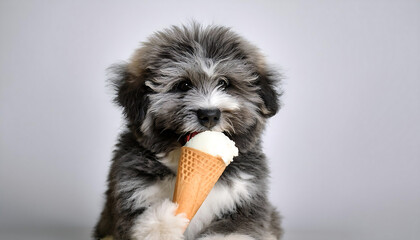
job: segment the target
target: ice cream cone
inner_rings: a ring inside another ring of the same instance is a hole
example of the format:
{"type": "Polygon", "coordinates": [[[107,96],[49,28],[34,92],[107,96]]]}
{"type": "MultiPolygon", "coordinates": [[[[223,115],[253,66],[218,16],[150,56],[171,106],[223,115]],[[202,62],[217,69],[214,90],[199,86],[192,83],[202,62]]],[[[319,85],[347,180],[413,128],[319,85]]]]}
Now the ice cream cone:
{"type": "Polygon", "coordinates": [[[220,157],[216,157],[201,151],[188,147],[181,147],[181,156],[179,162],[178,171],[173,199],[173,201],[179,205],[176,214],[185,213],[187,218],[191,220],[194,216],[221,175],[227,166],[220,157]]]}

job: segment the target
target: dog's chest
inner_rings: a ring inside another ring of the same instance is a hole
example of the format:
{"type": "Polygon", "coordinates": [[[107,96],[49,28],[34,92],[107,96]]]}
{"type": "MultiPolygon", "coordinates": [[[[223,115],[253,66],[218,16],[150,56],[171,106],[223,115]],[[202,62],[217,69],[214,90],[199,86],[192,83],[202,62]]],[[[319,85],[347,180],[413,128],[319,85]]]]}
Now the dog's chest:
{"type": "Polygon", "coordinates": [[[191,221],[185,233],[186,239],[195,239],[196,234],[209,225],[215,217],[220,216],[225,213],[228,213],[234,211],[239,203],[247,196],[246,184],[239,183],[239,179],[231,186],[224,185],[220,183],[216,183],[216,184],[207,197],[199,209],[194,217],[191,221]]]}
{"type": "MultiPolygon", "coordinates": [[[[248,200],[253,189],[250,176],[246,174],[240,174],[238,178],[232,179],[229,185],[217,182],[190,223],[185,233],[186,239],[194,239],[197,233],[198,233],[210,224],[215,217],[235,210],[239,203],[248,200]]],[[[177,149],[160,160],[164,164],[176,173],[177,171],[179,153],[177,149]]],[[[170,180],[165,180],[160,182],[158,188],[169,190],[168,194],[161,195],[162,199],[166,197],[172,199],[173,192],[175,183],[175,179],[174,178],[170,180]]]]}
{"type": "MultiPolygon", "coordinates": [[[[216,184],[203,203],[190,223],[185,233],[186,239],[195,239],[195,236],[210,224],[215,217],[235,210],[238,204],[242,201],[246,201],[249,195],[250,184],[242,179],[235,179],[229,186],[219,183],[216,184]]],[[[150,186],[142,191],[143,194],[148,195],[148,198],[145,202],[152,204],[161,200],[168,199],[172,199],[175,183],[175,177],[169,177],[150,186]]]]}

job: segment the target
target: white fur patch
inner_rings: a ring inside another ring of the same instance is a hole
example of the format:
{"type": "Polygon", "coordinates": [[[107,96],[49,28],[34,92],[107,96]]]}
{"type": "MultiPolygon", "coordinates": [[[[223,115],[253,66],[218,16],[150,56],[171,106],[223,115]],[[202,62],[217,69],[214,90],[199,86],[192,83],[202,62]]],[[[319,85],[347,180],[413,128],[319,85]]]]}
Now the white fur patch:
{"type": "Polygon", "coordinates": [[[173,195],[176,178],[174,177],[168,177],[158,181],[154,184],[144,188],[144,187],[139,188],[139,185],[141,185],[141,182],[137,180],[127,181],[118,184],[119,189],[118,190],[119,192],[124,191],[129,191],[134,188],[138,188],[130,197],[128,202],[133,202],[134,206],[131,207],[138,208],[146,207],[164,199],[172,199],[173,195]]]}
{"type": "Polygon", "coordinates": [[[208,236],[198,239],[201,240],[255,240],[254,238],[246,235],[240,234],[229,234],[227,235],[218,234],[214,235],[208,236]]]}
{"type": "Polygon", "coordinates": [[[185,214],[174,215],[178,205],[174,203],[167,199],[154,205],[149,208],[136,220],[134,225],[132,229],[132,238],[138,240],[145,240],[143,239],[152,240],[179,240],[183,239],[183,232],[185,227],[188,223],[188,220],[185,216],[185,214]]]}
{"type": "Polygon", "coordinates": [[[232,187],[227,186],[216,183],[215,187],[213,188],[193,219],[191,221],[185,233],[187,239],[194,239],[195,235],[199,232],[211,222],[215,218],[213,217],[219,216],[226,212],[235,211],[236,205],[240,205],[241,201],[246,201],[250,198],[252,193],[255,189],[253,185],[245,179],[250,178],[247,176],[243,176],[243,178],[233,180],[232,187]]]}
{"type": "Polygon", "coordinates": [[[238,110],[240,109],[240,105],[238,101],[232,96],[223,91],[216,89],[214,89],[214,90],[205,96],[202,96],[205,98],[201,101],[197,102],[196,107],[197,105],[197,109],[212,109],[217,108],[223,111],[224,110],[233,111],[238,110]]]}
{"type": "Polygon", "coordinates": [[[211,59],[203,59],[199,57],[197,57],[197,60],[201,68],[208,77],[210,77],[215,74],[215,70],[218,64],[218,62],[214,63],[211,59]]]}
{"type": "Polygon", "coordinates": [[[181,148],[178,148],[174,150],[168,153],[169,154],[161,153],[156,155],[159,159],[159,161],[170,169],[175,173],[177,173],[179,160],[181,152],[181,148]]]}

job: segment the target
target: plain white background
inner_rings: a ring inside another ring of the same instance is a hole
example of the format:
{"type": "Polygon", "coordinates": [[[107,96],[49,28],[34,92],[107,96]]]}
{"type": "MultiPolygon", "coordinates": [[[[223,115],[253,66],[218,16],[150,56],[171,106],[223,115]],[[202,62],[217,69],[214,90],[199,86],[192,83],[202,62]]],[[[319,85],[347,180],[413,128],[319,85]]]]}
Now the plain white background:
{"type": "Polygon", "coordinates": [[[360,0],[350,1],[166,1],[39,1],[1,0],[0,8],[0,239],[87,239],[102,207],[106,177],[114,143],[123,125],[120,110],[112,104],[112,91],[106,84],[106,68],[114,63],[128,59],[134,50],[153,32],[174,24],[178,25],[194,19],[205,24],[215,23],[229,26],[260,48],[269,62],[284,74],[283,108],[269,123],[264,138],[264,148],[269,158],[272,172],[270,198],[284,216],[285,240],[368,240],[419,239],[420,230],[420,1],[385,0],[381,1],[360,0]]]}

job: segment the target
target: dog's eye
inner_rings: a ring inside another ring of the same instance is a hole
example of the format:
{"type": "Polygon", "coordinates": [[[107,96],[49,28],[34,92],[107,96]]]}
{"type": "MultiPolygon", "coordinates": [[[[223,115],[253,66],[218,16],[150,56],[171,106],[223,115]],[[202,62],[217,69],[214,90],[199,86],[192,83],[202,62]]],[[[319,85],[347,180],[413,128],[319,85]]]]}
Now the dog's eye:
{"type": "Polygon", "coordinates": [[[191,89],[193,86],[190,80],[185,80],[181,81],[177,86],[177,89],[180,91],[185,92],[191,89]]]}
{"type": "Polygon", "coordinates": [[[222,90],[224,90],[229,87],[229,82],[227,78],[221,78],[218,82],[217,87],[222,90]]]}

